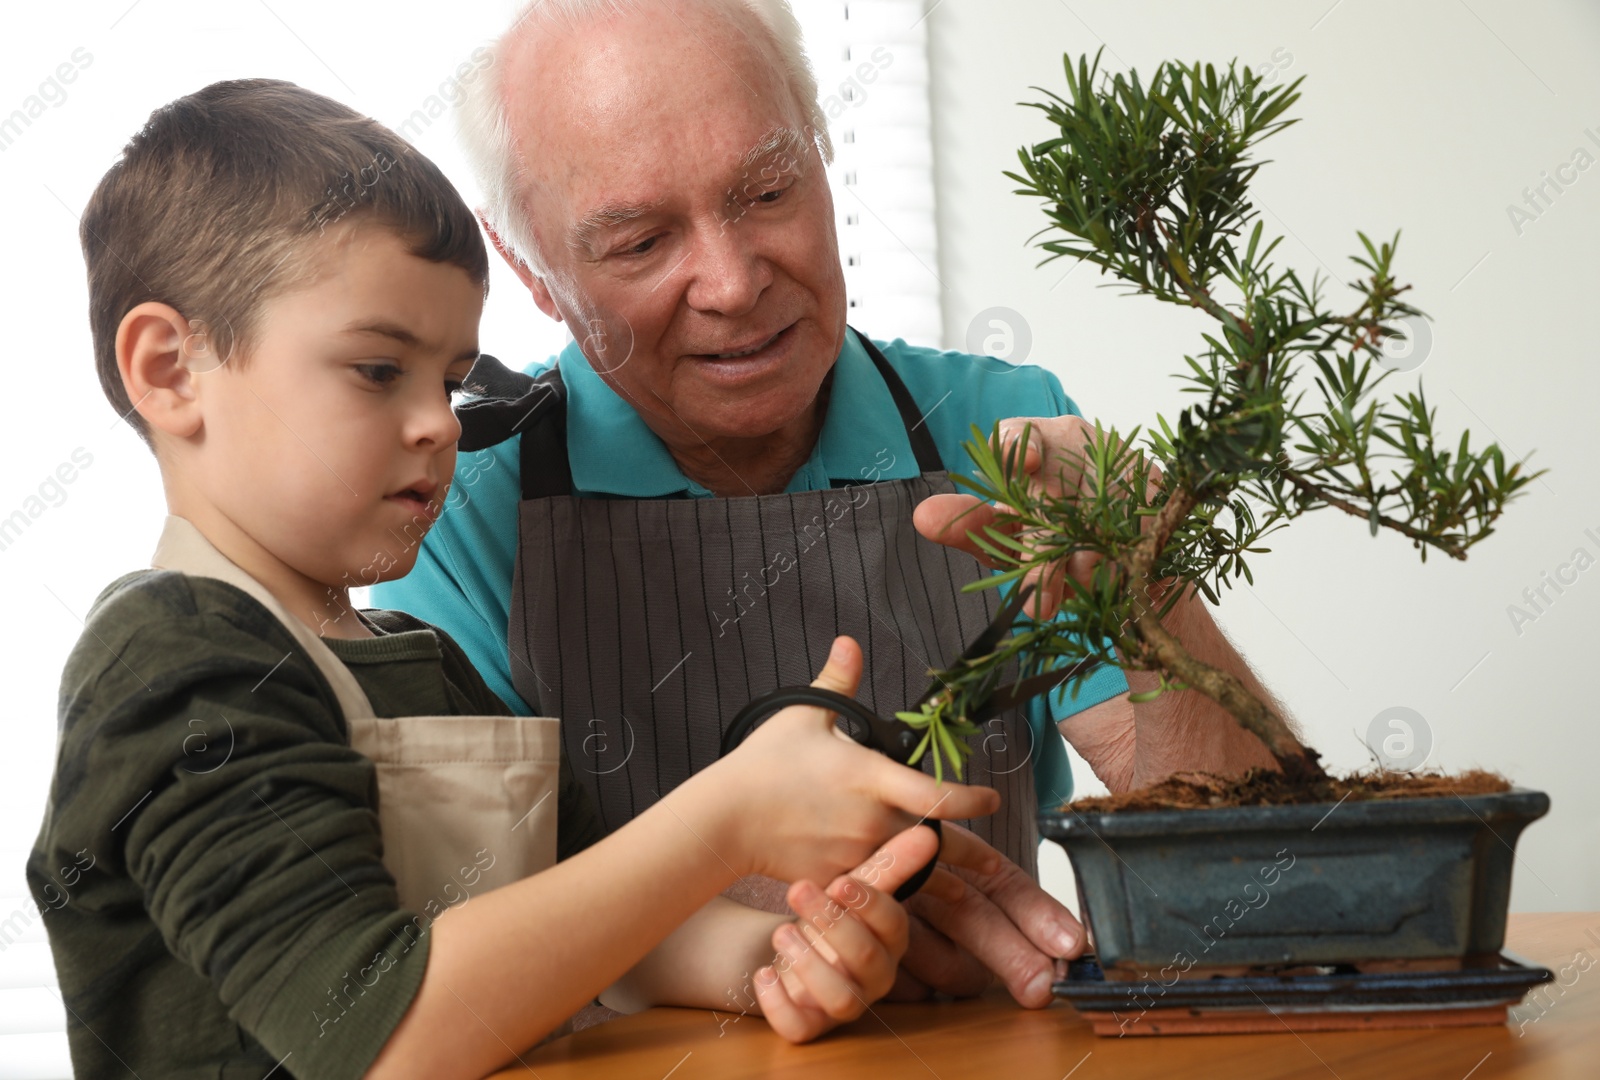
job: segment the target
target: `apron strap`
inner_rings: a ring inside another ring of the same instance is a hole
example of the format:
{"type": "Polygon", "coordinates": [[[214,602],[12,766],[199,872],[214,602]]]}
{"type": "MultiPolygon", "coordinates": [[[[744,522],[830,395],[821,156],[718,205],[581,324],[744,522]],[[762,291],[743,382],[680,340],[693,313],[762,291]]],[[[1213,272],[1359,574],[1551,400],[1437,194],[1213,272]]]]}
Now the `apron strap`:
{"type": "Polygon", "coordinates": [[[945,465],[917,404],[902,380],[881,352],[869,338],[854,328],[850,328],[857,337],[885,382],[902,420],[920,472],[925,473],[944,471],[945,465]]]}
{"type": "Polygon", "coordinates": [[[193,523],[177,515],[167,515],[151,567],[221,580],[249,594],[272,614],[308,655],[333,690],[347,724],[374,716],[368,697],[353,674],[312,629],[294,615],[258,581],[216,549],[193,523]]]}
{"type": "Polygon", "coordinates": [[[513,371],[492,355],[480,354],[463,384],[463,389],[475,397],[454,409],[463,429],[458,444],[458,450],[470,452],[492,447],[519,433],[535,426],[551,412],[565,414],[565,390],[557,366],[536,378],[522,372],[513,371]]]}
{"type": "MultiPolygon", "coordinates": [[[[520,434],[519,459],[523,500],[572,495],[573,485],[566,436],[567,391],[558,364],[537,377],[510,370],[494,356],[482,354],[467,377],[465,386],[476,397],[456,409],[462,428],[458,449],[469,452],[491,447],[520,434]]],[[[851,327],[886,385],[902,421],[921,473],[941,472],[945,468],[935,442],[910,391],[884,355],[866,335],[851,327]]]]}
{"type": "Polygon", "coordinates": [[[520,434],[519,461],[523,500],[572,494],[573,487],[566,443],[566,388],[558,365],[536,377],[513,371],[492,355],[481,353],[462,385],[476,397],[455,409],[462,431],[457,447],[462,451],[471,452],[492,447],[520,434]]]}
{"type": "Polygon", "coordinates": [[[522,433],[519,448],[519,467],[523,500],[572,495],[573,485],[567,442],[567,390],[558,367],[553,367],[536,379],[536,393],[542,389],[545,395],[534,410],[538,414],[522,433]]]}

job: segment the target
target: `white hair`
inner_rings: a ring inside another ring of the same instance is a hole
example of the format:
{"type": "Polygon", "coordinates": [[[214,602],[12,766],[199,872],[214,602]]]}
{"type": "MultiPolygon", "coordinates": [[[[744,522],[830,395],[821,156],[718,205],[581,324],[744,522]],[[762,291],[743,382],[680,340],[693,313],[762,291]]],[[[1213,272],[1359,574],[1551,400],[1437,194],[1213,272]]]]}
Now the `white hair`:
{"type": "MultiPolygon", "coordinates": [[[[489,62],[483,77],[465,82],[457,113],[457,132],[483,193],[485,219],[504,245],[540,277],[547,275],[547,265],[538,247],[522,194],[524,168],[506,114],[504,65],[499,61],[505,43],[527,21],[542,26],[561,21],[567,24],[633,11],[660,0],[530,0],[509,28],[489,47],[489,62]]],[[[800,28],[787,0],[700,0],[708,6],[753,13],[768,32],[779,55],[788,87],[805,115],[806,133],[814,142],[826,163],[833,162],[833,149],[814,74],[804,51],[800,28]]]]}

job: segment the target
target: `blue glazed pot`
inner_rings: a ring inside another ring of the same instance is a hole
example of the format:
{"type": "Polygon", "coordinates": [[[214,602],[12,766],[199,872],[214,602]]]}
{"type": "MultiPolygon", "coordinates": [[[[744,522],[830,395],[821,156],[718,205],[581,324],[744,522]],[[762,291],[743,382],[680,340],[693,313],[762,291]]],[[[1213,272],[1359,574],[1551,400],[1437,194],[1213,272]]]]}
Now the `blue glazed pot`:
{"type": "Polygon", "coordinates": [[[1184,971],[1197,966],[1349,963],[1377,959],[1443,959],[1495,954],[1503,944],[1515,843],[1522,829],[1548,811],[1549,799],[1543,792],[1517,789],[1490,795],[1378,800],[1290,806],[1107,812],[1056,811],[1039,815],[1040,833],[1065,847],[1077,876],[1080,896],[1102,968],[1122,971],[1184,971]]]}

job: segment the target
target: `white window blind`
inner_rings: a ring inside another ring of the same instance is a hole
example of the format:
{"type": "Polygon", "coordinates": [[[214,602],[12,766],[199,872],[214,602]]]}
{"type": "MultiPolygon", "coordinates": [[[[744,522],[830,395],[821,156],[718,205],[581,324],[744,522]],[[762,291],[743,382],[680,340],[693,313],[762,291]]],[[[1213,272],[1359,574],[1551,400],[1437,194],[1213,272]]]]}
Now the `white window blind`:
{"type": "Polygon", "coordinates": [[[927,26],[921,0],[791,0],[811,59],[836,154],[829,173],[850,308],[850,324],[879,339],[905,338],[909,343],[938,347],[942,338],[927,49],[927,26]]]}

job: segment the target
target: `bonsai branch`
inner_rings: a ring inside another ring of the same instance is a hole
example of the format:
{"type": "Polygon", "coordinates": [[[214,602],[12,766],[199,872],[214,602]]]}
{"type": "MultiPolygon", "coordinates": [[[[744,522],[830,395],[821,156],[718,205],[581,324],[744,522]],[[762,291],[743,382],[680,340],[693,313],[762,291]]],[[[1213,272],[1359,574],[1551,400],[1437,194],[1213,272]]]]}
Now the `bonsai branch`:
{"type": "Polygon", "coordinates": [[[1453,558],[1464,561],[1467,555],[1450,537],[1433,535],[1409,524],[1379,513],[1375,514],[1339,497],[1325,487],[1317,484],[1294,472],[1283,471],[1279,474],[1293,486],[1325,504],[1364,520],[1374,521],[1379,525],[1394,530],[1421,544],[1430,544],[1453,558]]]}

